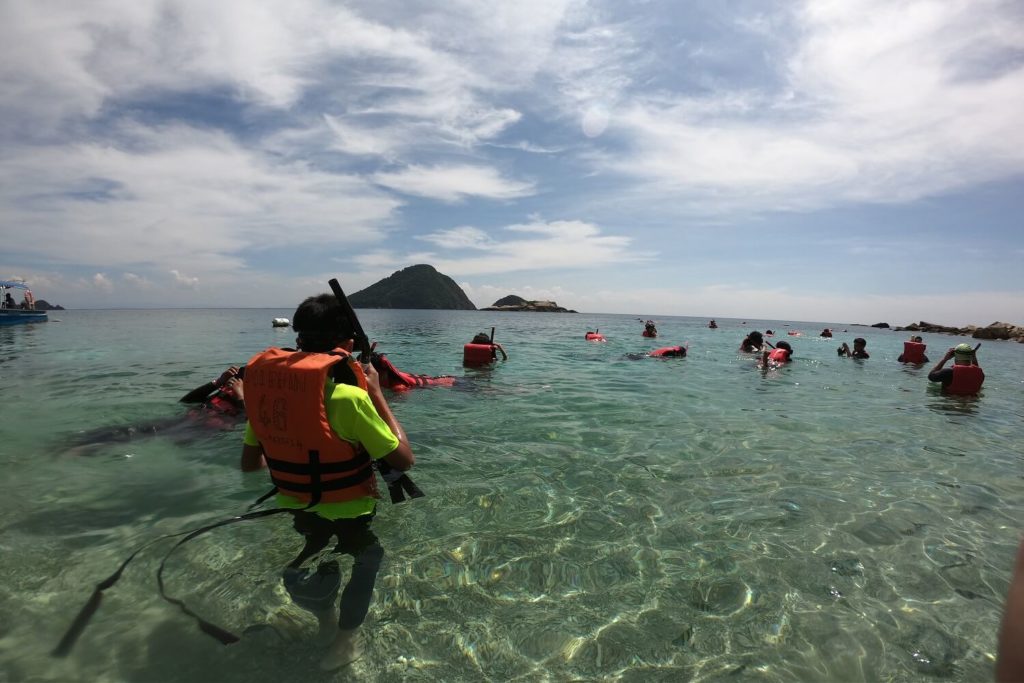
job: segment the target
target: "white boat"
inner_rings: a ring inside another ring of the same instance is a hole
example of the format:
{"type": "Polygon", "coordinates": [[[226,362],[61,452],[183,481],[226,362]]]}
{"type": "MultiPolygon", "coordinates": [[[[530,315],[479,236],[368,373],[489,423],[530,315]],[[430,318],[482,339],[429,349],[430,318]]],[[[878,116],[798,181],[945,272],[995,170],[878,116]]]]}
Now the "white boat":
{"type": "Polygon", "coordinates": [[[49,319],[46,310],[35,310],[35,301],[31,291],[24,280],[17,279],[0,281],[0,325],[24,323],[29,322],[45,322],[49,319]],[[15,302],[11,294],[12,289],[24,290],[23,300],[20,305],[15,302]]]}
{"type": "Polygon", "coordinates": [[[272,327],[286,327],[290,326],[290,322],[288,318],[279,318],[281,317],[272,319],[272,327]]]}

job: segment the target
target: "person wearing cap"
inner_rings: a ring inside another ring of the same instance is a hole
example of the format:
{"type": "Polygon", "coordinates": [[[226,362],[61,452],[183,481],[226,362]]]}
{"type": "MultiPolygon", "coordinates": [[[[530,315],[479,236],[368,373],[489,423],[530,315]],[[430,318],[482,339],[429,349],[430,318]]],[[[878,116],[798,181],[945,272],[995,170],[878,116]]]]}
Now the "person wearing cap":
{"type": "Polygon", "coordinates": [[[985,378],[984,373],[977,361],[977,349],[981,346],[972,347],[966,343],[962,343],[953,348],[950,348],[942,358],[929,373],[928,378],[930,382],[941,382],[943,393],[954,395],[968,396],[977,394],[981,388],[985,378]],[[951,368],[942,367],[952,358],[955,362],[951,368]]]}
{"type": "Polygon", "coordinates": [[[359,657],[358,631],[368,611],[384,551],[370,525],[376,511],[377,488],[371,462],[383,461],[396,471],[406,471],[416,462],[406,434],[386,402],[373,364],[359,365],[352,356],[355,332],[335,295],[324,294],[303,300],[292,318],[299,350],[270,348],[254,357],[246,366],[245,395],[249,415],[239,467],[246,472],[268,469],[277,491],[276,506],[290,510],[295,530],[305,537],[305,545],[284,571],[282,583],[294,602],[319,618],[321,639],[333,639],[320,667],[331,671],[359,657]],[[332,552],[354,557],[350,578],[341,593],[340,609],[334,608],[341,583],[339,562],[320,557],[335,536],[338,540],[332,552]],[[310,559],[317,569],[304,566],[310,559]]]}

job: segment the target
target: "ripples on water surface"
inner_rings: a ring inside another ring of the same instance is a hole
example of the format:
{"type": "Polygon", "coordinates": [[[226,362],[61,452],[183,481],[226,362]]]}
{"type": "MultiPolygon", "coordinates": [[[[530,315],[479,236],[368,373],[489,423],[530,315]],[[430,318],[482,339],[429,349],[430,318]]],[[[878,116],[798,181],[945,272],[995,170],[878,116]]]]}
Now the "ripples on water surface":
{"type": "MultiPolygon", "coordinates": [[[[926,369],[898,365],[903,334],[854,326],[830,340],[812,336],[825,325],[802,323],[793,366],[764,374],[735,350],[746,329],[786,329],[782,322],[722,321],[717,331],[692,318],[659,318],[660,340],[642,339],[636,317],[466,312],[364,311],[362,320],[397,366],[411,372],[458,375],[459,386],[416,390],[393,398],[392,406],[410,434],[419,461],[413,476],[429,497],[398,507],[384,502],[374,526],[388,553],[365,629],[366,655],[334,676],[318,673],[313,620],[289,603],[278,573],[301,545],[285,518],[223,528],[189,543],[169,562],[168,587],[203,615],[234,630],[270,623],[227,649],[215,643],[156,595],[154,574],[167,543],[141,555],[111,592],[68,660],[46,656],[90,592],[136,545],[238,512],[267,488],[265,476],[236,472],[241,430],[189,436],[175,433],[111,444],[84,458],[65,453],[77,434],[103,426],[126,428],[184,414],[175,401],[186,391],[269,345],[291,343],[291,332],[269,327],[289,310],[57,312],[50,324],[0,329],[0,380],[5,404],[0,460],[8,484],[0,514],[0,680],[81,681],[426,680],[991,680],[996,633],[1023,516],[1024,345],[986,341],[979,354],[988,377],[981,399],[947,399],[928,386],[926,369]],[[461,343],[494,323],[512,359],[490,371],[462,370],[461,343]],[[689,358],[628,360],[625,353],[690,342],[689,358]],[[836,357],[836,346],[864,335],[873,358],[865,362],[836,357]],[[600,327],[609,343],[586,343],[586,328],[600,327]]],[[[933,335],[926,339],[933,360],[960,339],[933,335]]]]}

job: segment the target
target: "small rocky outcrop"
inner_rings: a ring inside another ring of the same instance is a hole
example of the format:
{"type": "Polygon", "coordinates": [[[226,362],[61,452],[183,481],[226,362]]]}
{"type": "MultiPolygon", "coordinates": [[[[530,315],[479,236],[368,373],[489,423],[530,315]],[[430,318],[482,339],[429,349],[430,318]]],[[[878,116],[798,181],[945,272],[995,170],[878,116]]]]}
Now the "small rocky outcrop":
{"type": "Polygon", "coordinates": [[[509,295],[495,302],[492,306],[480,309],[486,311],[517,311],[536,312],[560,312],[577,313],[577,311],[560,307],[554,301],[534,300],[526,300],[515,295],[509,295]]]}
{"type": "Polygon", "coordinates": [[[870,327],[884,329],[889,329],[890,327],[889,323],[883,322],[882,322],[874,324],[870,327]]]}
{"type": "Polygon", "coordinates": [[[35,301],[35,310],[56,310],[58,311],[65,310],[63,306],[57,305],[53,305],[46,301],[47,300],[39,299],[35,301]]]}
{"type": "Polygon", "coordinates": [[[955,327],[940,325],[922,321],[902,327],[896,327],[897,331],[907,331],[946,334],[962,336],[969,336],[976,339],[999,340],[1012,340],[1024,343],[1024,326],[1020,326],[998,321],[984,327],[973,325],[968,325],[964,327],[955,327]]]}
{"type": "Polygon", "coordinates": [[[1002,322],[995,322],[983,328],[975,328],[971,336],[976,339],[1009,340],[1014,339],[1024,343],[1024,327],[1002,322]]]}

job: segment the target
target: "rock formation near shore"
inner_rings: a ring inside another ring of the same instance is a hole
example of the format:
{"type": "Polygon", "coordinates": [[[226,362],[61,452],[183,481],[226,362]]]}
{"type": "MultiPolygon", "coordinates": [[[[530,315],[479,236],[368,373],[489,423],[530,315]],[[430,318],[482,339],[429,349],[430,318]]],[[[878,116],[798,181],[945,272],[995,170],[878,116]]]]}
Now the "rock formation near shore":
{"type": "Polygon", "coordinates": [[[54,310],[58,311],[65,310],[62,306],[58,305],[53,305],[43,299],[39,299],[35,301],[35,310],[54,310]]]}
{"type": "Polygon", "coordinates": [[[977,339],[998,340],[1013,340],[1024,344],[1024,327],[1003,322],[994,322],[985,327],[970,325],[961,328],[939,325],[921,321],[907,326],[892,328],[897,331],[906,331],[947,334],[972,337],[977,339]]]}
{"type": "Polygon", "coordinates": [[[354,308],[426,309],[459,310],[476,310],[476,307],[452,278],[440,273],[432,265],[420,264],[405,268],[374,284],[349,296],[349,300],[354,308]]]}
{"type": "Polygon", "coordinates": [[[560,312],[577,313],[577,311],[563,308],[558,306],[554,301],[535,300],[531,301],[515,295],[508,295],[495,302],[492,306],[480,309],[486,311],[515,311],[538,312],[560,312]]]}

